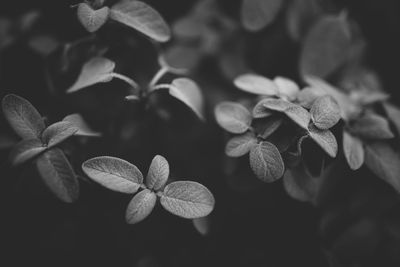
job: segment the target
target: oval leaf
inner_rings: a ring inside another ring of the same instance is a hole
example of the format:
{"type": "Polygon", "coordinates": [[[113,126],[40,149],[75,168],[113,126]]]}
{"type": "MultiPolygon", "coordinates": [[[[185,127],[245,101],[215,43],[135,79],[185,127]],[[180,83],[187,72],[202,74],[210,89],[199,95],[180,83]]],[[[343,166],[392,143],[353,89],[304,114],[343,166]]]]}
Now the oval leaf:
{"type": "Polygon", "coordinates": [[[136,193],[143,181],[143,176],[136,166],[124,160],[113,157],[103,156],[94,158],[88,160],[82,164],[82,168],[85,173],[88,176],[96,182],[109,189],[115,191],[123,193],[136,193]]]}
{"type": "Polygon", "coordinates": [[[40,174],[45,183],[52,192],[61,200],[65,202],[69,203],[73,202],[78,199],[79,193],[79,183],[76,175],[69,162],[62,151],[61,149],[55,148],[45,152],[45,153],[40,156],[36,162],[37,167],[40,174]]]}
{"type": "Polygon", "coordinates": [[[278,94],[278,88],[276,84],[274,82],[267,78],[256,74],[245,74],[238,76],[234,81],[235,86],[244,91],[250,93],[260,95],[274,96],[278,94]]]}
{"type": "Polygon", "coordinates": [[[103,7],[97,10],[92,9],[87,3],[81,3],[78,5],[77,14],[78,18],[81,23],[88,32],[94,32],[98,30],[100,28],[107,22],[110,11],[108,7],[103,7]]]}
{"type": "Polygon", "coordinates": [[[277,85],[280,97],[285,99],[291,101],[295,100],[300,90],[299,86],[296,83],[289,79],[282,77],[276,77],[273,82],[277,85]]]}
{"type": "Polygon", "coordinates": [[[112,74],[114,70],[115,66],[114,62],[106,58],[100,57],[96,57],[85,63],[77,80],[67,91],[67,93],[71,93],[98,83],[102,83],[111,81],[113,77],[112,74]]]}
{"type": "Polygon", "coordinates": [[[149,170],[146,179],[146,185],[148,189],[151,189],[157,191],[161,189],[164,186],[168,179],[169,175],[169,170],[170,172],[168,161],[163,157],[159,155],[158,155],[153,158],[153,159],[149,168],[149,170]]]}
{"type": "Polygon", "coordinates": [[[336,157],[338,150],[338,145],[335,137],[331,131],[329,130],[321,130],[315,127],[315,126],[311,126],[309,130],[309,136],[332,158],[336,157]]]}
{"type": "Polygon", "coordinates": [[[283,121],[283,119],[279,117],[275,118],[271,118],[267,120],[261,128],[263,130],[259,131],[262,133],[257,136],[264,139],[268,138],[271,135],[278,130],[278,128],[282,125],[283,121]]]}
{"type": "Polygon", "coordinates": [[[254,119],[255,119],[265,118],[270,116],[274,113],[273,112],[267,109],[264,105],[264,100],[260,100],[254,107],[252,113],[254,119]]]}
{"type": "Polygon", "coordinates": [[[254,135],[254,134],[249,132],[242,135],[234,137],[227,142],[225,149],[226,156],[227,155],[231,157],[239,157],[244,155],[248,153],[251,149],[257,143],[257,139],[254,135]]]}
{"type": "Polygon", "coordinates": [[[159,42],[165,42],[169,40],[171,36],[170,28],[166,23],[162,17],[158,12],[148,5],[142,2],[133,0],[126,0],[118,3],[111,7],[110,18],[111,18],[117,21],[135,29],[142,33],[159,42]]]}
{"type": "Polygon", "coordinates": [[[72,123],[74,127],[78,128],[78,131],[74,135],[81,136],[96,137],[101,136],[101,133],[97,132],[92,130],[81,115],[79,114],[72,114],[67,116],[62,120],[64,121],[72,123]]]}
{"type": "Polygon", "coordinates": [[[276,146],[271,143],[267,142],[263,142],[251,148],[250,155],[250,165],[253,171],[259,179],[265,182],[273,182],[277,180],[283,176],[284,172],[284,163],[280,153],[276,146]]]}
{"type": "Polygon", "coordinates": [[[2,109],[5,117],[15,132],[23,139],[31,139],[40,138],[42,132],[45,128],[44,122],[41,116],[38,111],[34,108],[30,102],[23,98],[13,94],[9,94],[4,97],[2,101],[2,109]]]}
{"type": "Polygon", "coordinates": [[[207,217],[204,217],[193,219],[193,225],[196,230],[202,235],[204,236],[208,234],[210,231],[210,218],[206,216],[207,217]]]}
{"type": "Polygon", "coordinates": [[[362,117],[358,119],[353,123],[349,127],[349,131],[355,135],[363,138],[370,139],[389,139],[395,137],[391,130],[389,123],[387,119],[379,115],[371,113],[367,113],[362,117]]]}
{"type": "Polygon", "coordinates": [[[353,136],[345,131],[343,133],[343,149],[346,160],[347,161],[349,166],[352,170],[356,170],[360,168],[364,162],[364,158],[365,154],[364,149],[362,142],[359,138],[353,136]]]}
{"type": "Polygon", "coordinates": [[[222,102],[217,105],[215,109],[215,117],[218,124],[227,131],[232,133],[239,134],[246,132],[249,128],[251,124],[252,118],[250,112],[243,106],[239,104],[232,102],[222,102]]]}
{"type": "Polygon", "coordinates": [[[307,174],[303,166],[301,166],[294,169],[286,171],[283,179],[283,183],[285,190],[288,194],[290,196],[295,199],[299,201],[308,202],[314,202],[317,198],[322,180],[318,178],[314,178],[307,174]]]}
{"type": "Polygon", "coordinates": [[[322,130],[325,130],[330,128],[337,124],[341,117],[340,108],[335,99],[331,95],[327,95],[318,98],[313,104],[310,111],[313,122],[316,127],[322,130]]]}
{"type": "Polygon", "coordinates": [[[9,157],[10,158],[10,162],[14,165],[19,165],[24,163],[32,159],[38,155],[45,150],[46,150],[46,148],[39,139],[27,139],[21,141],[13,147],[9,157]]]}
{"type": "Polygon", "coordinates": [[[62,122],[58,122],[51,125],[45,130],[44,131],[42,135],[42,140],[49,148],[57,145],[64,141],[68,138],[74,135],[78,130],[72,123],[64,121],[60,121],[62,122]]]}
{"type": "Polygon", "coordinates": [[[241,20],[242,24],[246,30],[255,32],[261,30],[272,22],[273,22],[282,6],[284,0],[243,0],[241,10],[241,20]]]}
{"type": "Polygon", "coordinates": [[[126,210],[126,222],[130,224],[134,224],[139,222],[145,219],[151,213],[155,206],[157,198],[156,194],[147,189],[144,189],[133,197],[133,198],[130,202],[126,210]]]}
{"type": "Polygon", "coordinates": [[[178,216],[185,218],[192,219],[206,216],[211,213],[214,207],[215,203],[214,197],[210,191],[204,186],[196,182],[188,181],[178,181],[167,185],[165,188],[160,200],[163,207],[170,212],[178,216]]]}

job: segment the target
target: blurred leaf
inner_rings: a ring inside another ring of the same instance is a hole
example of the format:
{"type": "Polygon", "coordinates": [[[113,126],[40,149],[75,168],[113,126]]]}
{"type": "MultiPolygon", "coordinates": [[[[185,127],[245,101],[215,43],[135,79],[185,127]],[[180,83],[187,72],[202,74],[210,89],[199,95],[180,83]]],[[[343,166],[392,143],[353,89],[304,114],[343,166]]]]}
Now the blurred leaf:
{"type": "Polygon", "coordinates": [[[207,215],[206,217],[196,218],[192,220],[195,229],[202,235],[204,236],[208,234],[210,231],[210,219],[207,215]]]}
{"type": "Polygon", "coordinates": [[[314,88],[310,87],[305,87],[307,88],[302,89],[297,96],[297,102],[303,107],[310,110],[315,100],[323,94],[319,94],[314,88]]]}
{"type": "Polygon", "coordinates": [[[88,32],[94,32],[101,28],[107,21],[109,16],[110,10],[107,6],[105,6],[99,9],[95,10],[88,4],[86,3],[81,3],[78,5],[77,14],[78,18],[80,22],[88,32]]]}
{"type": "Polygon", "coordinates": [[[395,127],[397,131],[398,134],[400,134],[400,109],[393,105],[389,103],[384,103],[383,107],[384,107],[385,110],[388,117],[395,127]]]}
{"type": "Polygon", "coordinates": [[[78,78],[74,84],[67,90],[67,93],[71,93],[98,83],[103,83],[111,81],[113,78],[112,74],[114,70],[115,66],[114,62],[106,58],[100,57],[95,57],[85,63],[78,78]]]}
{"type": "Polygon", "coordinates": [[[14,165],[19,165],[24,163],[30,160],[45,150],[46,150],[46,148],[39,139],[25,139],[16,144],[11,151],[9,158],[10,158],[10,162],[14,165]]]}
{"type": "Polygon", "coordinates": [[[64,121],[72,123],[74,127],[78,128],[78,131],[74,134],[80,136],[85,136],[94,137],[101,136],[101,133],[93,131],[88,125],[84,119],[80,114],[75,113],[67,116],[62,120],[64,121]]]}
{"type": "Polygon", "coordinates": [[[395,137],[391,130],[389,123],[387,119],[379,115],[372,113],[366,113],[363,117],[359,118],[349,125],[349,131],[353,134],[360,137],[368,139],[389,139],[395,137]]]}
{"type": "Polygon", "coordinates": [[[32,37],[29,41],[29,46],[32,50],[45,57],[49,56],[52,53],[60,46],[60,42],[54,38],[50,36],[46,35],[39,35],[32,37]]]}
{"type": "Polygon", "coordinates": [[[258,136],[264,139],[268,138],[271,135],[282,125],[283,121],[283,119],[279,117],[273,117],[264,122],[264,123],[261,128],[262,130],[262,131],[258,136]]]}
{"type": "Polygon", "coordinates": [[[253,118],[256,119],[266,118],[272,115],[273,113],[273,112],[265,108],[267,107],[264,106],[264,102],[265,101],[261,100],[254,106],[252,113],[253,118]]]}
{"type": "Polygon", "coordinates": [[[169,89],[169,94],[174,97],[181,101],[195,112],[195,113],[200,119],[204,120],[204,108],[203,97],[200,89],[195,82],[187,78],[178,78],[173,80],[172,85],[169,89]]]}
{"type": "Polygon", "coordinates": [[[44,122],[41,116],[38,111],[34,108],[30,102],[23,98],[13,94],[9,94],[4,97],[2,101],[2,109],[5,117],[15,132],[23,139],[31,139],[40,138],[42,132],[45,128],[44,122]]]}
{"type": "Polygon", "coordinates": [[[48,148],[53,147],[59,144],[68,138],[74,135],[78,130],[72,123],[64,121],[60,121],[51,125],[46,129],[43,132],[42,136],[42,140],[47,146],[48,148]]]}
{"type": "Polygon", "coordinates": [[[323,130],[329,129],[339,122],[341,116],[340,112],[340,108],[335,99],[331,95],[327,95],[318,98],[314,102],[312,106],[310,111],[312,120],[315,126],[320,129],[323,130]]]}
{"type": "Polygon", "coordinates": [[[295,199],[299,201],[308,202],[312,202],[316,201],[316,200],[322,180],[318,178],[314,178],[310,176],[305,172],[304,167],[300,165],[300,166],[286,171],[283,178],[283,183],[285,190],[288,194],[290,196],[295,199]]]}
{"type": "Polygon", "coordinates": [[[215,203],[214,198],[212,194],[207,188],[200,184],[196,182],[188,181],[178,181],[167,185],[165,188],[160,200],[161,200],[161,204],[165,209],[174,214],[181,217],[191,219],[207,216],[213,210],[215,203]]]}
{"type": "Polygon", "coordinates": [[[144,189],[133,197],[133,198],[128,205],[127,209],[126,210],[126,215],[125,215],[127,223],[132,224],[134,224],[139,222],[143,220],[150,215],[150,214],[154,208],[157,200],[157,197],[155,193],[147,189],[144,189]]]}
{"type": "Polygon", "coordinates": [[[321,130],[315,127],[316,126],[311,126],[309,129],[309,136],[327,153],[330,157],[335,158],[337,154],[338,150],[338,145],[335,137],[330,130],[321,130]]]}
{"type": "Polygon", "coordinates": [[[277,85],[280,97],[286,100],[292,101],[295,100],[300,90],[299,86],[294,82],[292,80],[282,77],[276,77],[273,82],[277,85]]]}
{"type": "Polygon", "coordinates": [[[345,131],[343,131],[343,149],[346,160],[352,170],[356,170],[358,169],[363,165],[364,161],[365,154],[363,145],[362,141],[358,138],[345,131]]]}
{"type": "Polygon", "coordinates": [[[259,179],[265,182],[273,182],[277,180],[283,176],[284,172],[284,164],[280,153],[276,146],[271,143],[267,142],[262,142],[252,147],[250,153],[250,165],[253,171],[259,179]]]}
{"type": "Polygon", "coordinates": [[[278,14],[283,4],[283,0],[243,0],[241,10],[241,20],[242,24],[246,30],[254,32],[262,29],[274,21],[278,14]]]}
{"type": "Polygon", "coordinates": [[[118,192],[132,194],[136,192],[139,188],[143,181],[143,176],[136,166],[124,160],[118,158],[105,156],[89,159],[82,164],[82,168],[86,175],[88,176],[96,182],[109,189],[118,192]]]}
{"type": "Polygon", "coordinates": [[[0,133],[0,150],[4,149],[8,149],[15,145],[17,142],[17,141],[13,136],[6,134],[4,134],[0,133]]]}
{"type": "Polygon", "coordinates": [[[230,157],[240,157],[250,152],[251,148],[256,145],[257,141],[257,139],[252,132],[247,132],[242,135],[231,138],[227,143],[225,149],[225,153],[230,157]]]}
{"type": "Polygon", "coordinates": [[[237,77],[234,81],[234,85],[240,89],[244,91],[249,93],[261,95],[274,96],[278,94],[278,88],[276,84],[271,80],[265,77],[256,74],[252,74],[248,73],[249,74],[243,74],[237,77]]]}
{"type": "Polygon", "coordinates": [[[47,151],[39,157],[36,163],[40,175],[50,190],[61,200],[65,202],[69,203],[73,202],[77,200],[79,195],[79,183],[76,175],[69,162],[62,151],[58,148],[54,148],[47,151]]]}
{"type": "Polygon", "coordinates": [[[227,131],[233,133],[238,134],[246,132],[249,128],[251,124],[251,120],[252,120],[250,112],[243,106],[239,104],[232,102],[221,102],[216,106],[215,111],[215,117],[218,124],[227,131]]]}
{"type": "Polygon", "coordinates": [[[121,23],[133,28],[158,42],[164,42],[168,41],[171,37],[170,29],[160,14],[146,3],[134,0],[123,0],[111,7],[110,18],[111,18],[121,23]]]}
{"type": "Polygon", "coordinates": [[[392,186],[400,194],[400,157],[398,153],[391,148],[389,144],[382,142],[376,142],[371,144],[367,144],[365,147],[365,162],[368,167],[374,174],[382,179],[392,186]]]}
{"type": "Polygon", "coordinates": [[[159,190],[164,186],[168,179],[169,175],[169,165],[167,160],[163,157],[159,155],[156,155],[153,159],[149,168],[149,170],[146,179],[146,184],[147,188],[153,190],[157,191],[159,190]]]}

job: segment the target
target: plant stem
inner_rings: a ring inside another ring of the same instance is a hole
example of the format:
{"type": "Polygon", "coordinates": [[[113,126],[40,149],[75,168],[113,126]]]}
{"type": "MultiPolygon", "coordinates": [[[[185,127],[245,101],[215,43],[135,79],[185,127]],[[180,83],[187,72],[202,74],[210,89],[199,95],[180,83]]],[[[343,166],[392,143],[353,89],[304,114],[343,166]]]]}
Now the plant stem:
{"type": "Polygon", "coordinates": [[[161,67],[158,71],[153,77],[149,84],[150,89],[151,88],[155,87],[155,86],[160,79],[168,72],[168,69],[165,67],[161,67]]]}
{"type": "Polygon", "coordinates": [[[160,84],[156,85],[152,87],[152,91],[162,89],[170,89],[172,86],[169,84],[160,84]]]}
{"type": "Polygon", "coordinates": [[[132,79],[124,75],[117,73],[113,72],[115,73],[111,73],[111,76],[115,78],[119,79],[125,82],[131,86],[131,87],[137,91],[138,91],[139,87],[139,85],[132,79]]]}

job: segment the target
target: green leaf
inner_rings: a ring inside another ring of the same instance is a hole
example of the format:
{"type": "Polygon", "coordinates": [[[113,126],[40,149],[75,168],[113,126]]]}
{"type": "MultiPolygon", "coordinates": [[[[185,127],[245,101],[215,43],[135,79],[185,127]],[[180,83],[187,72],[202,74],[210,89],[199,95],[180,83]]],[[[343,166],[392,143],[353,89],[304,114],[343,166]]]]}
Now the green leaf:
{"type": "Polygon", "coordinates": [[[82,168],[86,175],[88,176],[96,182],[109,189],[118,192],[131,194],[136,193],[143,181],[143,176],[139,169],[134,165],[124,160],[118,158],[105,156],[89,159],[82,164],[82,168]]]}
{"type": "Polygon", "coordinates": [[[232,102],[221,102],[216,106],[215,111],[215,117],[218,124],[227,131],[232,133],[239,134],[246,132],[249,128],[251,124],[252,118],[250,112],[243,106],[239,104],[232,102]]]}
{"type": "Polygon", "coordinates": [[[110,10],[107,6],[101,8],[97,10],[92,9],[92,8],[89,4],[85,3],[81,3],[78,5],[77,14],[78,18],[80,22],[88,32],[94,32],[101,28],[107,21],[109,16],[110,10]]]}
{"type": "Polygon", "coordinates": [[[309,129],[309,136],[332,158],[336,157],[338,150],[338,145],[335,137],[331,131],[329,130],[321,130],[315,127],[316,126],[311,126],[309,129]]]}
{"type": "Polygon", "coordinates": [[[23,98],[13,94],[9,94],[4,97],[2,101],[2,109],[5,117],[15,132],[23,139],[31,139],[40,138],[42,132],[45,128],[44,122],[41,116],[38,111],[34,108],[30,102],[23,98]]]}
{"type": "Polygon", "coordinates": [[[257,135],[260,137],[264,139],[268,138],[271,135],[278,130],[278,128],[282,125],[283,121],[283,119],[279,117],[272,117],[265,122],[264,123],[261,128],[261,134],[257,135]]]}
{"type": "Polygon", "coordinates": [[[253,171],[259,179],[265,182],[273,182],[277,180],[283,176],[285,170],[283,161],[280,153],[276,146],[271,143],[267,142],[262,142],[252,148],[250,152],[250,165],[253,171]]]}
{"type": "Polygon", "coordinates": [[[399,154],[392,149],[389,144],[381,142],[377,142],[370,144],[366,145],[365,150],[365,162],[369,169],[376,175],[385,181],[393,187],[396,191],[400,193],[400,175],[399,177],[400,169],[400,158],[399,154]]]}
{"type": "Polygon", "coordinates": [[[64,121],[60,121],[51,125],[46,129],[43,131],[42,138],[43,143],[47,145],[48,148],[53,147],[59,144],[75,134],[78,130],[72,123],[64,121]]]}
{"type": "Polygon", "coordinates": [[[149,168],[149,170],[146,179],[146,184],[147,188],[153,190],[157,191],[161,189],[166,183],[168,179],[169,175],[169,170],[170,172],[168,161],[163,157],[159,155],[156,155],[153,159],[149,168]]]}
{"type": "Polygon", "coordinates": [[[128,205],[125,216],[126,218],[126,222],[130,224],[134,224],[139,222],[143,220],[150,215],[150,214],[154,208],[157,200],[157,195],[153,192],[147,189],[144,189],[133,197],[133,198],[128,205]]]}
{"type": "Polygon", "coordinates": [[[364,161],[365,154],[363,145],[362,141],[358,138],[345,131],[343,133],[343,149],[346,160],[349,166],[352,170],[356,170],[358,169],[363,165],[364,161]]]}
{"type": "Polygon", "coordinates": [[[292,80],[282,77],[276,77],[273,82],[277,85],[280,97],[286,100],[292,101],[295,100],[300,90],[299,86],[294,82],[292,80]]]}
{"type": "Polygon", "coordinates": [[[62,151],[58,148],[54,148],[47,151],[40,156],[36,162],[37,167],[40,174],[45,183],[52,192],[61,200],[68,203],[71,203],[77,200],[79,195],[79,183],[76,175],[69,162],[62,151]]]}
{"type": "Polygon", "coordinates": [[[243,26],[246,30],[254,32],[258,31],[262,29],[274,21],[278,14],[283,4],[283,0],[243,0],[241,10],[241,21],[243,26]]]}
{"type": "Polygon", "coordinates": [[[96,137],[101,136],[101,133],[97,132],[92,130],[84,119],[80,114],[75,113],[67,116],[63,119],[63,121],[72,123],[74,127],[78,128],[78,131],[74,135],[81,136],[96,137]]]}
{"type": "Polygon", "coordinates": [[[349,131],[353,134],[362,138],[371,139],[389,139],[395,137],[391,130],[389,123],[387,119],[379,115],[372,113],[367,113],[362,117],[356,120],[351,124],[349,126],[349,131]]]}
{"type": "Polygon", "coordinates": [[[400,109],[393,105],[389,103],[384,103],[383,107],[384,107],[385,110],[388,117],[393,124],[399,135],[400,133],[400,109]]]}
{"type": "Polygon", "coordinates": [[[178,216],[185,218],[192,219],[206,216],[211,213],[213,209],[215,204],[215,200],[211,192],[204,186],[196,182],[188,181],[178,181],[167,185],[165,188],[160,200],[163,207],[170,212],[178,216]]]}
{"type": "Polygon", "coordinates": [[[123,0],[111,7],[110,18],[137,30],[138,31],[159,42],[165,42],[169,40],[171,36],[170,28],[166,23],[160,14],[150,6],[143,2],[132,0],[123,0]]]}
{"type": "Polygon", "coordinates": [[[323,130],[329,129],[339,122],[341,117],[340,108],[335,99],[331,95],[327,95],[317,98],[312,106],[310,111],[312,120],[315,126],[320,129],[323,130]]]}
{"type": "Polygon", "coordinates": [[[46,150],[46,148],[39,139],[26,139],[21,141],[13,147],[9,157],[11,162],[14,166],[22,164],[32,159],[38,155],[45,150],[46,150]]]}
{"type": "Polygon", "coordinates": [[[98,83],[103,83],[110,82],[113,78],[113,72],[115,67],[115,63],[107,58],[99,57],[95,57],[85,63],[78,78],[74,84],[67,90],[67,93],[75,92],[98,83]]]}
{"type": "Polygon", "coordinates": [[[265,77],[255,74],[245,74],[238,76],[234,81],[235,86],[244,91],[250,93],[260,95],[274,96],[278,94],[278,88],[276,84],[271,80],[265,77]]]}
{"type": "Polygon", "coordinates": [[[239,157],[249,153],[252,147],[257,144],[257,139],[252,132],[247,132],[242,135],[231,138],[226,145],[225,150],[226,155],[230,157],[239,157]]]}
{"type": "Polygon", "coordinates": [[[194,111],[197,116],[204,121],[203,97],[200,89],[195,82],[190,79],[186,78],[178,78],[173,80],[172,85],[169,89],[169,94],[182,102],[194,111]]]}

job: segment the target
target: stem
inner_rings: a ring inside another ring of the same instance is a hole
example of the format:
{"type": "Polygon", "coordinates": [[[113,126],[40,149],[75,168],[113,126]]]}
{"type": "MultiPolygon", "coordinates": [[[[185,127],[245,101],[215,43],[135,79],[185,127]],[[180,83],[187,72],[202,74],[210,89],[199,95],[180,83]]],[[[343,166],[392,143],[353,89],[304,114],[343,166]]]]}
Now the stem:
{"type": "Polygon", "coordinates": [[[170,89],[171,87],[171,85],[169,84],[159,84],[157,85],[152,87],[152,91],[162,89],[170,89]]]}
{"type": "Polygon", "coordinates": [[[156,85],[159,80],[168,72],[168,69],[165,67],[161,67],[158,71],[153,77],[149,84],[149,87],[152,88],[156,85]]]}
{"type": "Polygon", "coordinates": [[[139,88],[139,85],[132,79],[124,75],[117,73],[113,73],[115,72],[111,73],[111,77],[119,79],[125,82],[130,85],[130,86],[136,90],[140,89],[139,88]]]}

